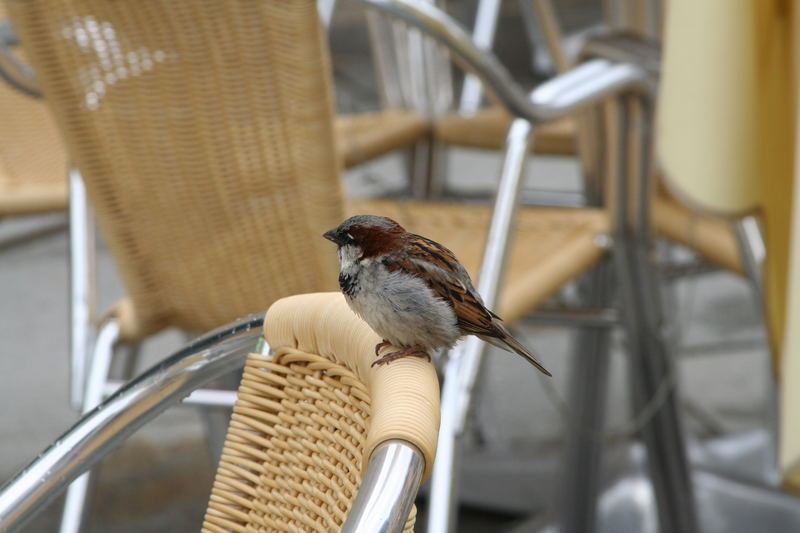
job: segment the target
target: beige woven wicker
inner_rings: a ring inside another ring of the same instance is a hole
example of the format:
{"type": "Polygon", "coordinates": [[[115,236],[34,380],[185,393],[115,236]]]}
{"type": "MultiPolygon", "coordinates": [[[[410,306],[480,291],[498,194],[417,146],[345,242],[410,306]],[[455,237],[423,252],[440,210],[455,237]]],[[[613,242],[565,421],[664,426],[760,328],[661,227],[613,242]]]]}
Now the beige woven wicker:
{"type": "MultiPolygon", "coordinates": [[[[36,213],[63,210],[67,208],[67,157],[55,126],[45,107],[44,103],[13,88],[4,81],[0,80],[0,165],[0,216],[36,213]]],[[[0,19],[6,18],[5,6],[0,2],[0,19]]]]}
{"type": "MultiPolygon", "coordinates": [[[[448,244],[474,272],[482,252],[489,214],[486,208],[362,202],[346,205],[342,199],[327,53],[314,1],[188,0],[176,3],[163,0],[143,0],[135,3],[110,0],[9,0],[10,12],[74,160],[83,175],[99,222],[129,294],[115,309],[125,339],[133,340],[170,325],[199,332],[261,309],[285,295],[336,289],[336,255],[321,234],[341,221],[346,211],[392,215],[407,227],[448,244]]],[[[500,309],[510,321],[521,316],[567,281],[587,269],[603,254],[592,238],[607,228],[605,214],[592,211],[522,209],[509,278],[514,288],[507,291],[500,309]]]]}
{"type": "Polygon", "coordinates": [[[659,234],[673,241],[684,245],[693,250],[713,264],[739,274],[745,275],[740,249],[730,222],[723,218],[698,214],[690,210],[670,197],[665,191],[656,195],[652,205],[652,222],[654,230],[659,234]]]}
{"type": "MultiPolygon", "coordinates": [[[[420,359],[407,358],[382,367],[371,367],[374,345],[381,340],[349,310],[340,293],[322,293],[292,297],[275,302],[265,317],[265,336],[273,351],[271,356],[252,354],[248,360],[202,530],[208,533],[251,531],[339,532],[356,496],[366,465],[373,450],[385,440],[402,439],[416,446],[426,458],[426,478],[433,463],[438,428],[439,394],[437,377],[432,365],[420,359]]],[[[412,532],[415,515],[413,510],[404,531],[412,532]]]]}
{"type": "MultiPolygon", "coordinates": [[[[507,134],[513,118],[507,111],[498,107],[491,107],[480,110],[473,115],[465,116],[458,113],[451,113],[436,120],[433,126],[434,137],[437,142],[447,145],[498,150],[503,148],[507,134]]],[[[576,135],[574,121],[570,119],[563,119],[556,122],[543,125],[536,130],[535,140],[532,150],[537,153],[555,155],[575,155],[577,151],[576,135]]]]}
{"type": "Polygon", "coordinates": [[[118,309],[124,338],[134,339],[169,325],[200,332],[260,309],[282,296],[336,287],[336,263],[320,233],[342,220],[339,166],[334,145],[332,102],[327,57],[314,1],[219,1],[214,0],[121,2],[110,0],[9,0],[9,10],[74,161],[83,176],[101,228],[125,284],[129,300],[118,309]]]}
{"type": "Polygon", "coordinates": [[[377,112],[336,116],[335,127],[338,150],[344,166],[348,168],[400,149],[407,149],[428,136],[429,126],[426,120],[420,115],[412,111],[399,109],[389,109],[377,112]]]}

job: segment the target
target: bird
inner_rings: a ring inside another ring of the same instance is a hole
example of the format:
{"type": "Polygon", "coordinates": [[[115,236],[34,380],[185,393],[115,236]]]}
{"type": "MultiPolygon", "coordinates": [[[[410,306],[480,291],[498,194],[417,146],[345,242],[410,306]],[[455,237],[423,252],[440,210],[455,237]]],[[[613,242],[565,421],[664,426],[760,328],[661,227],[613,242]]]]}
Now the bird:
{"type": "Polygon", "coordinates": [[[393,219],[375,215],[357,215],[347,219],[338,226],[324,233],[323,237],[336,244],[340,266],[339,285],[350,308],[370,326],[383,340],[375,348],[376,357],[382,348],[391,345],[403,348],[377,359],[372,365],[383,365],[403,357],[414,356],[430,359],[430,354],[438,350],[452,348],[458,340],[467,335],[474,335],[488,343],[519,355],[548,376],[552,375],[530,351],[512,336],[500,317],[485,306],[467,272],[450,249],[432,240],[407,231],[393,219]]]}

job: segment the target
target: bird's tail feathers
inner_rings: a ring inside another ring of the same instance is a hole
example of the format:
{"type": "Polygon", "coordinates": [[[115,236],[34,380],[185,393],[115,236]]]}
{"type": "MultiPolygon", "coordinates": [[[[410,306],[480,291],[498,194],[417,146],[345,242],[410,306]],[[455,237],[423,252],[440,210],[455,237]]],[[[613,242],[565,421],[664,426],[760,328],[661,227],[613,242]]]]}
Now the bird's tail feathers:
{"type": "Polygon", "coordinates": [[[481,339],[493,345],[508,351],[516,353],[524,358],[544,374],[552,377],[552,375],[532,352],[529,350],[506,331],[505,334],[502,338],[494,337],[481,337],[481,339]]]}

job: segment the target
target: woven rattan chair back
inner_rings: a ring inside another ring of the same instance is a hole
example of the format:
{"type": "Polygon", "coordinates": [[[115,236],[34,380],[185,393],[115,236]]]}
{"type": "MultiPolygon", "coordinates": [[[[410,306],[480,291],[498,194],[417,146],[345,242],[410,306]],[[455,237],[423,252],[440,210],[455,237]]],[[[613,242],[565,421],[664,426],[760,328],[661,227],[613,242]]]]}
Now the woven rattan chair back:
{"type": "MultiPolygon", "coordinates": [[[[371,399],[366,385],[349,369],[324,357],[289,348],[282,348],[272,355],[251,354],[248,360],[203,525],[203,533],[217,533],[233,531],[287,531],[332,532],[340,531],[359,489],[364,467],[363,453],[370,419],[371,399]]],[[[413,532],[415,509],[404,531],[413,532]]]]}
{"type": "MultiPolygon", "coordinates": [[[[249,354],[203,525],[203,533],[218,533],[235,531],[340,532],[361,487],[365,470],[373,451],[385,441],[398,440],[414,446],[425,459],[425,477],[429,476],[434,462],[439,418],[439,386],[434,367],[419,358],[407,358],[385,367],[372,367],[374,346],[381,339],[350,311],[340,292],[301,295],[285,298],[272,305],[265,317],[265,338],[274,351],[269,355],[249,354]]],[[[416,511],[412,509],[403,531],[412,532],[416,511]]]]}
{"type": "MultiPolygon", "coordinates": [[[[67,157],[56,128],[43,102],[14,88],[4,80],[0,80],[0,162],[0,216],[63,210],[67,208],[67,157]]],[[[0,2],[0,19],[6,19],[5,6],[0,2]]]]}
{"type": "Polygon", "coordinates": [[[133,339],[167,326],[203,331],[264,307],[283,295],[335,288],[336,260],[320,233],[341,221],[342,203],[337,156],[334,149],[332,95],[327,54],[314,1],[187,0],[179,2],[163,0],[7,0],[10,13],[72,157],[83,177],[100,226],[130,296],[120,315],[123,336],[133,339]]]}

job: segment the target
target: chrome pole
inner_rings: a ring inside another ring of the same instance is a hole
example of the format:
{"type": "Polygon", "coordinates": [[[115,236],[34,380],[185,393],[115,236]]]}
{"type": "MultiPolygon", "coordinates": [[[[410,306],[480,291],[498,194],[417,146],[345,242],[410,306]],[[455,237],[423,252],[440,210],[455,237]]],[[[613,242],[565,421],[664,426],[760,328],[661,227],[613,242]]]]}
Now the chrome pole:
{"type": "Polygon", "coordinates": [[[95,278],[96,264],[94,240],[95,236],[94,219],[86,195],[86,189],[78,169],[72,168],[69,171],[69,247],[70,281],[69,285],[70,297],[70,402],[74,408],[80,409],[82,404],[86,379],[86,367],[94,338],[94,329],[92,324],[96,303],[96,282],[95,278]]]}
{"type": "Polygon", "coordinates": [[[342,529],[342,533],[402,533],[421,483],[425,465],[424,456],[414,445],[402,440],[389,440],[379,445],[371,456],[359,491],[342,529]]]}
{"type": "MultiPolygon", "coordinates": [[[[457,503],[457,479],[459,444],[470,408],[473,391],[486,344],[475,337],[469,337],[452,351],[446,365],[441,407],[441,417],[436,460],[434,464],[431,482],[428,527],[428,533],[445,533],[451,531],[455,523],[454,514],[457,503]]],[[[516,119],[512,124],[506,140],[505,156],[478,283],[478,290],[488,307],[493,308],[497,306],[498,295],[508,249],[513,221],[523,180],[524,166],[533,136],[533,126],[526,119],[516,119]]]]}
{"type": "Polygon", "coordinates": [[[524,118],[535,124],[560,118],[576,110],[601,101],[624,89],[650,91],[654,83],[651,75],[635,65],[617,64],[601,59],[589,61],[546,83],[550,90],[539,95],[546,101],[528,97],[493,54],[479,48],[473,43],[466,31],[449,16],[423,0],[359,0],[361,3],[406,22],[443,44],[460,62],[465,69],[478,76],[511,113],[519,118],[524,118]]]}
{"type": "MultiPolygon", "coordinates": [[[[553,4],[550,0],[533,0],[532,3],[538,17],[539,23],[545,38],[548,50],[552,59],[554,68],[557,73],[565,72],[570,66],[564,47],[563,36],[555,11],[553,4]]],[[[523,0],[522,3],[526,5],[530,5],[530,0],[523,0]]]]}
{"type": "Polygon", "coordinates": [[[596,307],[588,306],[584,308],[546,308],[538,310],[525,317],[526,321],[537,323],[571,325],[590,328],[610,328],[619,324],[620,322],[618,310],[611,307],[596,307]]]}
{"type": "MultiPolygon", "coordinates": [[[[596,529],[598,495],[600,491],[608,385],[610,353],[609,348],[610,328],[583,327],[578,333],[572,353],[569,380],[570,402],[574,415],[566,428],[567,436],[562,468],[564,477],[559,504],[560,533],[593,533],[596,529]]],[[[606,259],[585,278],[583,300],[587,305],[608,305],[614,296],[614,279],[612,265],[606,259]]]]}
{"type": "Polygon", "coordinates": [[[318,10],[323,26],[326,30],[330,29],[331,24],[336,5],[336,0],[317,0],[317,4],[318,10]]]}
{"type": "Polygon", "coordinates": [[[366,13],[367,26],[370,43],[381,105],[385,108],[398,107],[406,107],[401,87],[396,39],[392,25],[392,21],[380,16],[375,12],[371,11],[366,13]]]}
{"type": "MultiPolygon", "coordinates": [[[[761,316],[763,321],[766,312],[764,305],[765,297],[763,280],[764,276],[764,267],[767,253],[765,244],[763,223],[759,215],[750,215],[741,218],[734,223],[734,228],[747,277],[751,282],[761,316]]],[[[772,486],[778,486],[781,481],[781,475],[778,463],[779,408],[778,385],[770,354],[768,363],[769,367],[765,373],[765,388],[767,396],[765,404],[766,426],[771,439],[764,454],[764,470],[763,474],[766,482],[772,486]]]]}
{"type": "MultiPolygon", "coordinates": [[[[482,50],[489,50],[493,47],[500,7],[500,0],[479,0],[472,37],[472,41],[482,50]]],[[[459,111],[466,114],[474,113],[480,108],[482,97],[482,86],[480,80],[474,75],[467,73],[464,78],[459,105],[459,111]]]]}
{"type": "MultiPolygon", "coordinates": [[[[104,387],[111,365],[114,348],[119,339],[119,323],[114,319],[110,319],[100,329],[89,366],[82,406],[82,414],[86,414],[97,406],[101,402],[104,392],[104,387]]],[[[63,509],[61,523],[59,529],[60,533],[76,533],[80,531],[84,515],[87,493],[89,489],[91,472],[87,471],[68,487],[63,509]]]]}
{"type": "Polygon", "coordinates": [[[650,165],[652,102],[635,95],[624,95],[618,99],[619,133],[618,173],[616,185],[614,258],[623,314],[631,352],[630,371],[634,412],[653,409],[653,414],[640,427],[640,434],[647,451],[647,463],[657,503],[660,531],[680,533],[694,533],[698,527],[692,484],[678,408],[675,367],[664,341],[657,281],[651,263],[649,215],[651,169],[650,165]],[[651,405],[656,399],[661,403],[651,405]],[[640,135],[631,135],[636,130],[640,135]]]}
{"type": "Polygon", "coordinates": [[[123,442],[126,438],[166,409],[209,381],[242,366],[248,353],[256,350],[263,324],[263,315],[252,315],[203,336],[156,365],[126,385],[96,408],[82,417],[78,422],[22,471],[0,489],[0,531],[11,533],[18,530],[40,509],[47,505],[71,482],[123,442]]]}
{"type": "Polygon", "coordinates": [[[750,215],[741,218],[734,223],[734,229],[747,276],[753,284],[758,299],[763,302],[763,275],[766,256],[766,248],[764,240],[764,232],[761,219],[756,215],[750,215]]]}
{"type": "Polygon", "coordinates": [[[92,349],[94,329],[92,323],[96,302],[95,292],[96,284],[95,231],[93,218],[87,200],[85,187],[78,169],[71,168],[69,172],[70,293],[70,403],[76,408],[80,409],[84,398],[87,360],[92,349]]]}

